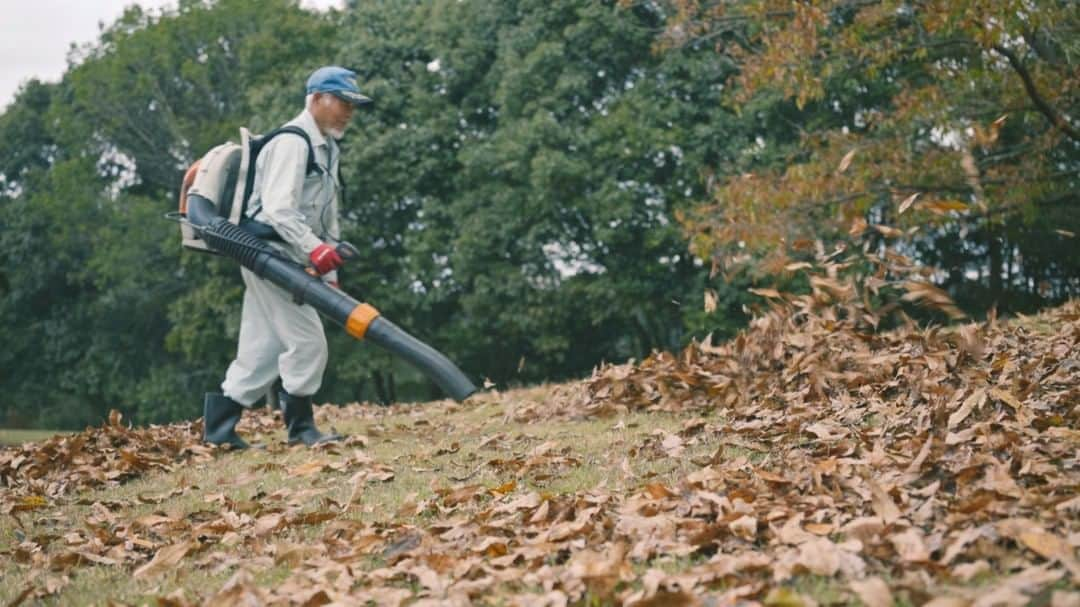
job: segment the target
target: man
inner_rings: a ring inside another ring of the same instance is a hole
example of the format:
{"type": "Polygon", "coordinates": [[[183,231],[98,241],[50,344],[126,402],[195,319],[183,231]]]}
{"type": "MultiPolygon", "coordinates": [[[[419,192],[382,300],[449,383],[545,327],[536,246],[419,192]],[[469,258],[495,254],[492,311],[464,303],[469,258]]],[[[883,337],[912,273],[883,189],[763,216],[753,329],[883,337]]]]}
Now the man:
{"type": "MultiPolygon", "coordinates": [[[[338,215],[339,179],[339,149],[336,142],[342,137],[356,107],[371,102],[357,87],[355,73],[342,67],[330,66],[318,69],[307,79],[305,109],[287,125],[296,125],[307,133],[311,146],[299,134],[282,134],[270,140],[257,156],[253,189],[247,215],[273,227],[283,242],[271,244],[284,255],[310,266],[327,282],[337,287],[337,271],[343,260],[334,248],[340,237],[338,215]],[[309,149],[313,151],[317,168],[309,172],[309,149]]],[[[237,355],[227,370],[221,393],[207,393],[204,402],[204,440],[216,444],[227,444],[240,449],[249,446],[234,431],[244,408],[250,407],[280,379],[279,400],[290,444],[304,443],[309,446],[341,437],[321,433],[314,424],[311,397],[320,387],[327,360],[327,344],[321,320],[313,306],[296,304],[286,291],[241,268],[245,289],[237,355]]]]}

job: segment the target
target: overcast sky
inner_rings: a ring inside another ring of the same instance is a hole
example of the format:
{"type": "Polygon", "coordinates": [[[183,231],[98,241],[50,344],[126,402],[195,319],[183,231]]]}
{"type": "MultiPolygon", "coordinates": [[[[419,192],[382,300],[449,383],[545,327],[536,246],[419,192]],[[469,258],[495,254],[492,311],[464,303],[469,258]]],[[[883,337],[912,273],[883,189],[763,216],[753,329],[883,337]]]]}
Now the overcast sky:
{"type": "MultiPolygon", "coordinates": [[[[100,23],[110,24],[120,16],[127,5],[138,4],[145,8],[157,9],[164,6],[175,6],[175,0],[0,0],[0,113],[13,99],[16,91],[23,82],[34,77],[44,81],[58,82],[66,67],[66,57],[72,43],[82,44],[97,39],[100,23]]],[[[301,0],[304,7],[321,8],[341,5],[341,0],[301,0]]]]}

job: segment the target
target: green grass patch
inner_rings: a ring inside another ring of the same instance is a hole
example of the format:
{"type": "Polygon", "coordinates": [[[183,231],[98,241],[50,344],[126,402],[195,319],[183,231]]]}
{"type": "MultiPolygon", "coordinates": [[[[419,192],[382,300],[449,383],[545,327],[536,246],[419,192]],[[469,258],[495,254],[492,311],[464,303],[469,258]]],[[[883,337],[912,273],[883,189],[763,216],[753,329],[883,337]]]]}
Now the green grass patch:
{"type": "Polygon", "coordinates": [[[63,434],[63,432],[55,430],[0,429],[0,446],[15,445],[49,439],[58,434],[63,434]]]}

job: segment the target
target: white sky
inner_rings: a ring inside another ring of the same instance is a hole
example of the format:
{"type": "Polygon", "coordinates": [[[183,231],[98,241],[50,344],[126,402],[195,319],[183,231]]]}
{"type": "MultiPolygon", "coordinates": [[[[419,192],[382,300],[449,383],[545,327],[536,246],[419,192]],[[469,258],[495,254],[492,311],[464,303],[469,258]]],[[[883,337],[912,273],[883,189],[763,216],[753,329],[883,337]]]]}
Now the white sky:
{"type": "MultiPolygon", "coordinates": [[[[0,0],[0,113],[13,101],[16,90],[24,82],[34,77],[44,81],[58,82],[66,68],[66,57],[72,43],[81,44],[96,40],[99,33],[99,23],[110,24],[120,17],[126,5],[139,4],[146,9],[156,9],[163,6],[175,6],[175,0],[0,0]]],[[[343,5],[341,0],[301,0],[301,6],[317,9],[343,5]]]]}

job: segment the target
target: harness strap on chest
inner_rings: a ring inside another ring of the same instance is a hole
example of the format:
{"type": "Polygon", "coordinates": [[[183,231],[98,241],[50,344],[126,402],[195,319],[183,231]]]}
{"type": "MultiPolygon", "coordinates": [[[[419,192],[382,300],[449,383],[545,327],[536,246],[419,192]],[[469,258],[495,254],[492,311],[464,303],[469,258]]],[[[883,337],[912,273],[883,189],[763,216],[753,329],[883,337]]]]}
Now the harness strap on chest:
{"type": "MultiPolygon", "coordinates": [[[[306,170],[306,175],[321,175],[326,172],[316,161],[314,150],[308,133],[301,127],[294,125],[286,125],[273,130],[250,142],[250,168],[247,173],[245,183],[243,197],[243,208],[240,217],[249,219],[256,215],[262,210],[260,205],[249,214],[248,204],[253,193],[256,173],[256,161],[259,154],[266,145],[274,138],[283,134],[293,134],[301,137],[307,145],[308,152],[306,170]]],[[[268,233],[277,234],[267,226],[268,233]]],[[[263,237],[270,237],[267,235],[259,234],[263,237]]]]}

